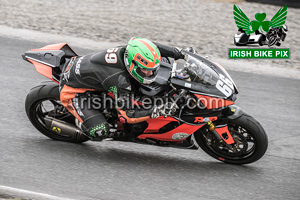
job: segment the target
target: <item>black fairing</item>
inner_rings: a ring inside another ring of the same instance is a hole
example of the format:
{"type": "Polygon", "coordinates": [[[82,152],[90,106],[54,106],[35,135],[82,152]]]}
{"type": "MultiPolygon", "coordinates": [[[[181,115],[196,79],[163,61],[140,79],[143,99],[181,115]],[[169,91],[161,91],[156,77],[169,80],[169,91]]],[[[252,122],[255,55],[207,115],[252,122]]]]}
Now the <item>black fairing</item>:
{"type": "Polygon", "coordinates": [[[169,63],[165,62],[161,62],[159,71],[155,80],[155,84],[156,83],[160,85],[167,85],[168,83],[169,78],[170,74],[171,69],[172,71],[172,67],[169,63]]]}
{"type": "MultiPolygon", "coordinates": [[[[173,77],[171,80],[171,82],[174,86],[178,88],[182,88],[190,90],[192,92],[198,93],[204,95],[225,99],[229,99],[234,101],[236,99],[236,95],[238,91],[236,87],[234,83],[234,91],[235,91],[231,96],[227,97],[214,86],[210,85],[206,85],[199,83],[187,81],[186,80],[173,77]]],[[[194,57],[198,59],[205,64],[215,71],[217,74],[221,74],[227,78],[231,80],[231,77],[220,68],[219,66],[212,62],[196,54],[189,52],[184,51],[184,53],[185,53],[194,57]]]]}
{"type": "Polygon", "coordinates": [[[40,61],[47,65],[51,66],[52,67],[59,67],[64,62],[65,52],[61,50],[49,50],[47,51],[28,51],[25,53],[25,57],[36,61],[40,61]]]}
{"type": "Polygon", "coordinates": [[[78,56],[77,55],[66,43],[60,50],[42,50],[42,49],[39,51],[28,51],[23,55],[22,56],[24,60],[31,59],[42,63],[52,67],[59,67],[67,61],[65,60],[74,56],[78,56]]]}
{"type": "Polygon", "coordinates": [[[59,82],[61,72],[64,66],[64,65],[68,63],[72,57],[77,56],[77,54],[70,48],[68,44],[66,44],[59,50],[46,50],[40,49],[40,51],[36,50],[31,50],[26,52],[22,55],[23,59],[29,62],[28,59],[44,64],[48,66],[52,67],[52,79],[56,81],[57,82],[59,82]]]}
{"type": "Polygon", "coordinates": [[[210,96],[215,96],[220,98],[224,98],[225,96],[214,86],[209,86],[198,83],[187,81],[180,79],[174,77],[174,78],[171,79],[171,83],[177,88],[182,89],[187,89],[193,91],[194,91],[197,93],[210,96]]]}

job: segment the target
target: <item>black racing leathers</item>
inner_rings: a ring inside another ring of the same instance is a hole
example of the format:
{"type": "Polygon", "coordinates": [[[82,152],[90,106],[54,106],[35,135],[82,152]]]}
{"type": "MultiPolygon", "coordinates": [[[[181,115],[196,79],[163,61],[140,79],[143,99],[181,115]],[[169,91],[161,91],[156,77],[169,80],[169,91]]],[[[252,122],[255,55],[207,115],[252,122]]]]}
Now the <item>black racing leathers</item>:
{"type": "MultiPolygon", "coordinates": [[[[119,117],[121,122],[128,123],[136,123],[150,119],[151,110],[132,108],[132,103],[129,97],[131,93],[135,93],[135,90],[137,83],[129,74],[124,63],[124,55],[126,46],[122,46],[120,47],[112,48],[96,53],[89,54],[84,56],[73,57],[69,63],[67,63],[63,70],[60,83],[60,96],[62,104],[81,122],[86,133],[95,138],[95,133],[97,130],[104,129],[107,134],[109,131],[109,126],[102,114],[98,110],[91,108],[87,110],[85,105],[83,105],[85,101],[79,101],[80,97],[84,96],[88,98],[86,94],[87,91],[105,91],[113,93],[115,99],[119,117]],[[126,105],[131,105],[128,107],[120,107],[119,104],[126,105]]],[[[162,57],[172,57],[176,59],[181,58],[181,53],[174,48],[156,43],[162,57]]]]}

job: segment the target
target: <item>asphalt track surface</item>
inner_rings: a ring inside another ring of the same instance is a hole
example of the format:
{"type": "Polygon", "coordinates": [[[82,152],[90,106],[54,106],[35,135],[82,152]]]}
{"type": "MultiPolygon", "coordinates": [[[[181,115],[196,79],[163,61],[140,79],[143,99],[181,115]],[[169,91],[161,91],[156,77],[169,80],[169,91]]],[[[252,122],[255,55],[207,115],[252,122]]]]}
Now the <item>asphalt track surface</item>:
{"type": "MultiPolygon", "coordinates": [[[[108,141],[100,142],[87,142],[83,144],[74,144],[56,141],[47,138],[38,132],[31,124],[27,118],[24,108],[25,97],[32,87],[47,79],[36,72],[32,65],[22,60],[21,54],[30,49],[42,47],[47,44],[0,37],[0,75],[1,97],[0,106],[1,112],[0,125],[1,129],[0,152],[0,185],[32,191],[67,198],[84,200],[99,199],[111,200],[122,199],[264,199],[300,199],[300,138],[299,134],[300,100],[300,85],[299,80],[274,77],[234,71],[229,71],[240,91],[238,97],[237,104],[261,122],[269,137],[269,147],[265,156],[253,164],[241,166],[225,164],[211,158],[202,151],[197,151],[160,147],[123,142],[108,141]]],[[[94,50],[74,48],[80,55],[94,50]]]]}

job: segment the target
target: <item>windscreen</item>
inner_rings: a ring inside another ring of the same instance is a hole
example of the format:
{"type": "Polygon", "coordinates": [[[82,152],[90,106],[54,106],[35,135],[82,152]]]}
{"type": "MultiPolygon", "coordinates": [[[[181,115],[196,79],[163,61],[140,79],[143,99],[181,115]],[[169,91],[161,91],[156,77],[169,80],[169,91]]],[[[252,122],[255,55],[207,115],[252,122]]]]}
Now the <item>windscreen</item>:
{"type": "Polygon", "coordinates": [[[206,85],[212,85],[212,86],[216,85],[217,81],[220,79],[218,74],[212,69],[200,60],[190,55],[189,54],[187,61],[184,66],[185,69],[190,77],[192,82],[200,83],[206,85]]]}
{"type": "Polygon", "coordinates": [[[222,69],[216,65],[212,64],[211,65],[213,66],[209,66],[209,62],[203,62],[202,59],[197,58],[190,54],[185,54],[186,58],[186,62],[184,65],[184,69],[189,76],[191,82],[198,83],[204,85],[205,85],[209,88],[216,88],[216,89],[227,97],[231,96],[234,92],[234,84],[229,75],[226,78],[225,68],[223,72],[219,72],[220,70],[222,71],[222,69]],[[219,69],[218,73],[212,68],[219,69]]]}

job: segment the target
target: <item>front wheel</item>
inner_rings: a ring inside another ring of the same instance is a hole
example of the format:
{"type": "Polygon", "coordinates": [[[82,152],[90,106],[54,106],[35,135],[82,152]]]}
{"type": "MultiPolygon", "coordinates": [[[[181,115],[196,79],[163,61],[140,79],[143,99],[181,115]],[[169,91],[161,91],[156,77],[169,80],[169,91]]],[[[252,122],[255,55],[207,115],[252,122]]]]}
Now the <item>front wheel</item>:
{"type": "Polygon", "coordinates": [[[267,149],[268,145],[268,139],[266,134],[259,122],[249,115],[244,113],[238,118],[234,119],[230,119],[227,125],[230,132],[235,142],[234,144],[228,145],[224,144],[224,142],[219,142],[213,134],[206,128],[204,128],[194,134],[196,140],[198,144],[206,153],[215,158],[226,163],[235,164],[248,164],[256,161],[260,159],[265,153],[267,149]]]}

